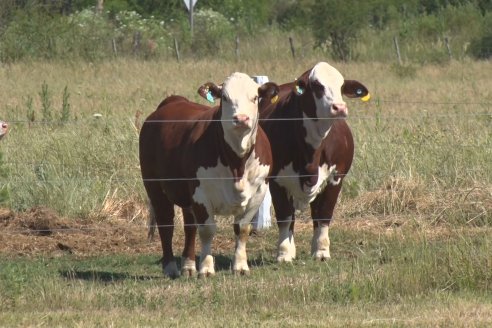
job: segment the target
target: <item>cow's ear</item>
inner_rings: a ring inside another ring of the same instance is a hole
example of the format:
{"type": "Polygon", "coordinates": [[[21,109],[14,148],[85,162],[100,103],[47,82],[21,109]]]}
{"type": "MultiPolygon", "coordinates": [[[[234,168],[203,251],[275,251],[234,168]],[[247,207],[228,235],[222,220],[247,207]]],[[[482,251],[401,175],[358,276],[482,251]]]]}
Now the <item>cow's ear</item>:
{"type": "Polygon", "coordinates": [[[199,95],[207,100],[212,103],[217,99],[222,97],[222,86],[218,86],[212,82],[208,82],[199,87],[198,91],[197,91],[199,95]]]}
{"type": "Polygon", "coordinates": [[[270,99],[271,104],[272,103],[276,103],[278,100],[279,86],[275,83],[271,82],[267,82],[259,87],[258,90],[258,94],[260,98],[265,99],[270,99]]]}
{"type": "Polygon", "coordinates": [[[341,88],[342,94],[350,98],[361,98],[361,100],[366,101],[370,100],[370,95],[368,89],[361,83],[355,80],[345,80],[344,83],[341,88]]]}
{"type": "Polygon", "coordinates": [[[294,86],[294,93],[299,96],[303,95],[306,90],[307,86],[307,81],[301,78],[300,78],[296,80],[294,86]]]}

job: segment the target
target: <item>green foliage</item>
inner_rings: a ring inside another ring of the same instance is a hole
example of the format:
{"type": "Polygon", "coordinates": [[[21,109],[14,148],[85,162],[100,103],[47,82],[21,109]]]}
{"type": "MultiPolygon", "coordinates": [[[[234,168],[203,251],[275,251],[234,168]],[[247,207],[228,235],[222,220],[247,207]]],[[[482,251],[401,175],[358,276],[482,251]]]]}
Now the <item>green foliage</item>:
{"type": "Polygon", "coordinates": [[[257,28],[262,27],[268,24],[268,20],[271,15],[273,1],[255,0],[202,0],[197,2],[196,9],[199,10],[206,9],[215,11],[220,13],[228,20],[235,24],[237,28],[242,29],[249,33],[255,33],[257,28]]]}
{"type": "Polygon", "coordinates": [[[232,54],[234,50],[234,35],[240,36],[242,45],[247,41],[254,43],[260,34],[268,33],[274,35],[280,30],[290,34],[303,34],[303,55],[313,44],[319,49],[330,52],[333,58],[340,60],[387,60],[392,47],[391,40],[395,35],[400,39],[403,58],[418,63],[446,63],[450,59],[443,40],[447,38],[453,58],[462,59],[466,54],[467,45],[471,42],[470,55],[479,58],[488,57],[488,33],[481,33],[484,16],[492,10],[489,0],[411,0],[403,2],[396,0],[370,0],[366,1],[348,0],[275,0],[271,1],[253,0],[200,0],[195,7],[195,35],[192,41],[189,28],[188,13],[182,0],[159,1],[151,0],[106,0],[104,14],[95,15],[94,0],[55,0],[51,1],[37,0],[24,1],[6,0],[0,3],[0,61],[11,62],[28,59],[71,59],[81,58],[92,62],[108,58],[129,56],[143,58],[174,58],[174,38],[178,41],[180,51],[183,57],[191,56],[195,58],[212,54],[232,54]]]}
{"type": "MultiPolygon", "coordinates": [[[[278,264],[274,262],[276,229],[268,230],[263,237],[248,244],[248,253],[252,263],[252,277],[234,277],[229,268],[231,251],[219,250],[216,254],[217,275],[206,280],[193,278],[171,280],[163,278],[157,254],[105,254],[97,256],[67,255],[24,256],[6,255],[0,258],[0,292],[2,296],[0,326],[16,326],[20,321],[25,326],[36,325],[42,317],[53,326],[116,326],[120,327],[161,326],[168,320],[176,326],[193,327],[288,327],[318,327],[327,322],[327,313],[325,309],[329,309],[329,326],[342,327],[357,327],[370,325],[367,320],[375,320],[374,326],[395,326],[394,322],[410,322],[412,326],[449,326],[450,321],[457,326],[473,325],[486,327],[490,321],[490,313],[492,269],[490,231],[444,230],[426,231],[424,227],[412,227],[412,222],[406,222],[402,228],[392,224],[373,232],[364,220],[364,229],[339,226],[331,230],[333,258],[326,262],[313,261],[308,250],[312,230],[306,229],[297,232],[298,258],[291,264],[278,264]],[[320,310],[306,312],[306,307],[320,310]]],[[[78,251],[77,244],[71,239],[80,238],[78,233],[63,241],[78,251]]],[[[232,229],[224,229],[221,239],[232,235],[232,229]]]]}
{"type": "Polygon", "coordinates": [[[227,18],[215,11],[208,9],[204,9],[199,11],[198,11],[194,17],[194,30],[195,32],[192,45],[193,52],[202,55],[215,55],[220,54],[223,49],[228,45],[230,50],[234,36],[234,28],[227,18]]]}
{"type": "Polygon", "coordinates": [[[485,17],[483,24],[482,31],[479,36],[473,39],[470,45],[469,49],[469,53],[474,57],[478,59],[487,59],[492,58],[492,12],[485,17]]]}
{"type": "Polygon", "coordinates": [[[43,121],[48,122],[52,121],[52,104],[51,95],[47,84],[46,81],[43,81],[39,95],[41,103],[41,110],[43,121]]]}
{"type": "Polygon", "coordinates": [[[28,122],[34,122],[35,120],[35,111],[33,105],[33,97],[29,95],[28,95],[26,99],[26,118],[28,122]]]}
{"type": "Polygon", "coordinates": [[[70,94],[68,90],[68,86],[65,86],[62,97],[62,107],[60,113],[60,122],[63,123],[67,123],[70,118],[70,110],[71,106],[69,102],[69,100],[70,94]]]}
{"type": "Polygon", "coordinates": [[[367,17],[366,2],[354,0],[324,0],[322,1],[317,1],[313,8],[312,29],[316,42],[317,46],[328,48],[334,57],[339,60],[346,61],[351,60],[354,56],[352,45],[356,42],[360,31],[367,21],[367,17]]]}

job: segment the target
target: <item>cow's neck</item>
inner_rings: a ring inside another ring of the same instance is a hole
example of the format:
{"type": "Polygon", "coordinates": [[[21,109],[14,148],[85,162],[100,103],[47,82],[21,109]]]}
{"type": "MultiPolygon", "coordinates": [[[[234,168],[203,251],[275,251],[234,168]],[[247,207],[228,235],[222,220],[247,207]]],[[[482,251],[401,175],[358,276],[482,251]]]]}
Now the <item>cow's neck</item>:
{"type": "Polygon", "coordinates": [[[333,120],[322,119],[314,120],[309,118],[304,114],[302,124],[306,134],[304,139],[305,143],[309,145],[314,149],[319,148],[323,140],[328,134],[333,124],[333,120]]]}
{"type": "Polygon", "coordinates": [[[252,154],[254,147],[254,138],[252,144],[248,148],[241,156],[232,148],[230,144],[226,141],[223,127],[219,123],[218,128],[219,136],[218,140],[219,144],[219,158],[222,164],[223,165],[229,167],[234,178],[236,182],[240,180],[244,174],[247,161],[252,154]]]}

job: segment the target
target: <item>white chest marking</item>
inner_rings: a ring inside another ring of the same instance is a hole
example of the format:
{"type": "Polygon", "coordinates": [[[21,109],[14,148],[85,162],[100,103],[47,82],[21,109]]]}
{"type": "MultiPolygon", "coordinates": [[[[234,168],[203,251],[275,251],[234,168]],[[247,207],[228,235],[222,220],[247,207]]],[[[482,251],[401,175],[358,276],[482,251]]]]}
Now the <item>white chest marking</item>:
{"type": "Polygon", "coordinates": [[[298,177],[299,172],[295,172],[291,163],[279,171],[278,177],[275,180],[280,186],[285,188],[288,194],[293,197],[294,203],[294,207],[297,209],[301,209],[314,200],[318,194],[322,192],[328,183],[335,185],[339,184],[342,178],[335,179],[336,172],[336,165],[329,166],[325,164],[318,168],[318,179],[316,184],[310,187],[306,185],[301,185],[298,177]]]}
{"type": "Polygon", "coordinates": [[[194,201],[204,205],[210,215],[236,216],[236,222],[247,223],[252,219],[262,201],[267,188],[265,180],[269,172],[269,166],[260,164],[253,151],[246,163],[243,177],[237,182],[234,181],[232,174],[229,168],[219,163],[216,167],[208,168],[199,168],[197,174],[200,184],[196,189],[193,195],[194,201]]]}

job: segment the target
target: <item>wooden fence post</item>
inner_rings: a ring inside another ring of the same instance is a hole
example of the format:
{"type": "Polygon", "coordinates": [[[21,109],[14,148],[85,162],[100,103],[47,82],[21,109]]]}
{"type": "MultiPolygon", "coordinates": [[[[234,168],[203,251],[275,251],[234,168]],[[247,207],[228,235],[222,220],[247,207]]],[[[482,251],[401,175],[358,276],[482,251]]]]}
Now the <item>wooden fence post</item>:
{"type": "Polygon", "coordinates": [[[178,42],[176,38],[174,38],[174,40],[175,52],[177,61],[180,62],[180,55],[178,46],[178,42]]]}
{"type": "Polygon", "coordinates": [[[114,56],[117,57],[117,48],[115,39],[113,37],[112,42],[112,48],[114,56]]]}
{"type": "Polygon", "coordinates": [[[448,53],[449,59],[452,59],[452,55],[451,50],[449,43],[449,38],[447,37],[444,38],[446,49],[447,47],[447,51],[448,53]]]}
{"type": "Polygon", "coordinates": [[[139,52],[141,44],[141,35],[139,31],[138,31],[134,33],[133,40],[133,55],[135,55],[139,52]]]}
{"type": "Polygon", "coordinates": [[[289,41],[291,52],[293,59],[295,59],[295,50],[293,42],[293,39],[290,35],[289,37],[289,41]]]}
{"type": "Polygon", "coordinates": [[[398,41],[396,35],[393,39],[397,55],[399,65],[401,66],[402,65],[402,61],[399,47],[398,41]]]}

